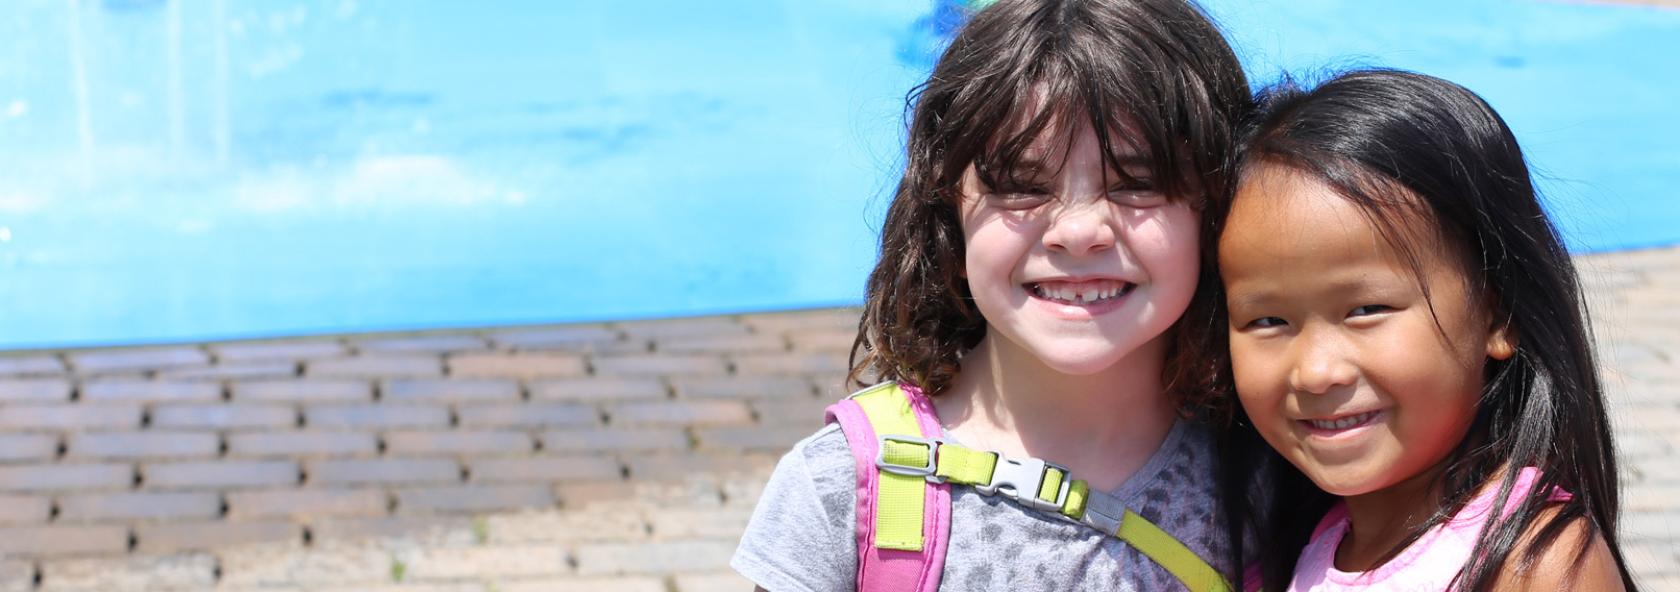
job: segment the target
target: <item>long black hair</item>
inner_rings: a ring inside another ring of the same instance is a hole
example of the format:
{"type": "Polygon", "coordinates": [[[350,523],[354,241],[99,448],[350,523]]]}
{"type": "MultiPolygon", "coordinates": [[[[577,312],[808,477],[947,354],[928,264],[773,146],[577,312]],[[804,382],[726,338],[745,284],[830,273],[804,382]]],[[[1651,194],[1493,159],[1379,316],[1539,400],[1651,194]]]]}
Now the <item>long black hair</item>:
{"type": "MultiPolygon", "coordinates": [[[[1497,481],[1497,502],[1455,584],[1459,590],[1488,590],[1509,562],[1528,566],[1570,526],[1583,523],[1591,534],[1575,552],[1578,561],[1595,535],[1606,542],[1628,590],[1635,589],[1616,536],[1619,501],[1616,459],[1587,317],[1574,264],[1539,201],[1523,155],[1511,130],[1485,100],[1466,88],[1435,77],[1396,70],[1373,69],[1345,72],[1307,91],[1289,80],[1260,92],[1258,111],[1243,132],[1240,175],[1268,166],[1282,166],[1320,181],[1359,208],[1417,274],[1419,249],[1444,248],[1461,257],[1472,288],[1516,337],[1516,352],[1509,360],[1488,360],[1485,383],[1469,435],[1450,452],[1440,482],[1445,501],[1430,520],[1389,553],[1390,558],[1430,528],[1452,517],[1483,487],[1497,481]],[[1398,229],[1417,217],[1437,226],[1446,245],[1414,245],[1398,229]],[[1537,467],[1541,474],[1534,489],[1507,505],[1519,467],[1537,467]],[[1549,492],[1562,489],[1573,495],[1565,501],[1549,501],[1549,492]],[[1527,532],[1533,535],[1522,554],[1512,554],[1527,532]],[[1551,518],[1537,525],[1544,509],[1551,518]]],[[[1227,493],[1273,543],[1260,549],[1266,589],[1286,588],[1298,554],[1333,499],[1263,444],[1237,408],[1234,429],[1227,436],[1227,493]],[[1269,495],[1242,497],[1255,475],[1271,484],[1269,495]]],[[[1210,370],[1232,394],[1228,347],[1217,347],[1210,370]]],[[[1226,315],[1219,310],[1204,337],[1222,344],[1226,315]]],[[[1210,208],[1215,238],[1223,229],[1229,201],[1210,208]]]]}

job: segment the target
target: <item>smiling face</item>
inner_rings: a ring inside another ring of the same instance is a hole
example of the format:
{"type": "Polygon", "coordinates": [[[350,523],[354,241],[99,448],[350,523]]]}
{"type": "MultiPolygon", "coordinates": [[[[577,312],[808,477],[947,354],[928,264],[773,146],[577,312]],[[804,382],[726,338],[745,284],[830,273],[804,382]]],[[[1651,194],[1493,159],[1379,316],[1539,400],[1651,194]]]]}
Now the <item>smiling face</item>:
{"type": "MultiPolygon", "coordinates": [[[[1127,164],[1124,171],[1109,170],[1095,133],[1086,125],[1071,137],[1048,133],[1026,151],[1017,171],[984,175],[972,165],[962,178],[960,215],[966,249],[965,273],[974,302],[988,323],[987,339],[997,339],[1002,355],[1030,355],[1055,371],[1076,376],[1100,372],[1160,337],[1185,310],[1196,287],[1198,271],[1198,215],[1185,200],[1170,200],[1149,181],[1149,168],[1141,156],[1119,159],[1127,164]]],[[[1114,145],[1126,146],[1117,136],[1114,145]]]]}
{"type": "Polygon", "coordinates": [[[1250,419],[1267,442],[1327,492],[1346,497],[1376,492],[1432,472],[1466,435],[1474,417],[1488,358],[1509,358],[1514,350],[1505,330],[1494,328],[1485,299],[1471,291],[1462,263],[1417,216],[1402,215],[1399,231],[1416,251],[1422,274],[1420,278],[1356,205],[1317,180],[1285,167],[1261,164],[1249,172],[1240,185],[1218,245],[1219,263],[1227,294],[1232,366],[1238,395],[1250,419]]]}

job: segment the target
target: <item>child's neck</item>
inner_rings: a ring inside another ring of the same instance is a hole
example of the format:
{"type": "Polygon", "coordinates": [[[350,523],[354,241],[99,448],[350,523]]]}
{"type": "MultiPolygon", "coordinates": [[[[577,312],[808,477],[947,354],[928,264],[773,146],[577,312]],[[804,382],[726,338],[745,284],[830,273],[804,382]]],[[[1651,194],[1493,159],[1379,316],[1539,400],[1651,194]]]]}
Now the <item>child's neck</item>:
{"type": "Polygon", "coordinates": [[[1350,525],[1347,533],[1336,549],[1334,563],[1337,569],[1350,572],[1368,571],[1378,567],[1392,557],[1392,553],[1402,541],[1431,518],[1444,499],[1440,478],[1445,468],[1444,462],[1389,487],[1365,494],[1344,498],[1348,512],[1350,525]]]}
{"type": "Polygon", "coordinates": [[[1101,491],[1112,491],[1139,469],[1159,447],[1174,423],[1177,409],[1163,392],[1161,375],[1164,345],[1158,338],[1108,368],[1090,375],[1068,375],[1045,366],[1036,356],[1024,351],[1011,351],[1013,344],[988,336],[962,359],[962,368],[949,391],[933,399],[942,423],[967,446],[998,451],[1006,456],[1039,458],[1069,467],[1073,475],[1101,491]]]}

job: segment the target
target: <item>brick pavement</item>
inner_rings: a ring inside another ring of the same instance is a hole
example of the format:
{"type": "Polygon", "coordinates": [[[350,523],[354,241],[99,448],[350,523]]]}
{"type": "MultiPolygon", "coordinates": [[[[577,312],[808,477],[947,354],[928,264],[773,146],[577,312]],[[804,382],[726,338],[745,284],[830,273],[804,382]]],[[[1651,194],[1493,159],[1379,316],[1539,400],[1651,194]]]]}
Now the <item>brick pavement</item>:
{"type": "MultiPolygon", "coordinates": [[[[8,353],[0,357],[0,590],[424,591],[631,590],[694,592],[751,588],[725,565],[770,467],[786,446],[819,426],[822,406],[843,393],[840,383],[855,324],[854,309],[652,321],[332,337],[138,348],[8,353]]],[[[1628,488],[1624,531],[1632,563],[1651,590],[1680,590],[1680,385],[1680,248],[1582,257],[1608,372],[1628,488]]]]}

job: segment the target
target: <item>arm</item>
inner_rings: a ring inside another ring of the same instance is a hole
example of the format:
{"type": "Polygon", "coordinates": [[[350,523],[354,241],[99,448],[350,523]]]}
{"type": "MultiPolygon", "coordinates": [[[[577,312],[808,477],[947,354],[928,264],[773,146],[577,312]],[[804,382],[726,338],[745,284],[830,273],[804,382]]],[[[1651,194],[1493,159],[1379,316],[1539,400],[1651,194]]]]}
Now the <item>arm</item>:
{"type": "Polygon", "coordinates": [[[1549,508],[1541,513],[1510,555],[1493,586],[1496,591],[1569,590],[1592,592],[1616,592],[1625,590],[1620,570],[1604,538],[1583,519],[1577,519],[1570,522],[1547,548],[1526,567],[1519,565],[1541,526],[1548,524],[1557,517],[1557,510],[1549,508]]]}

